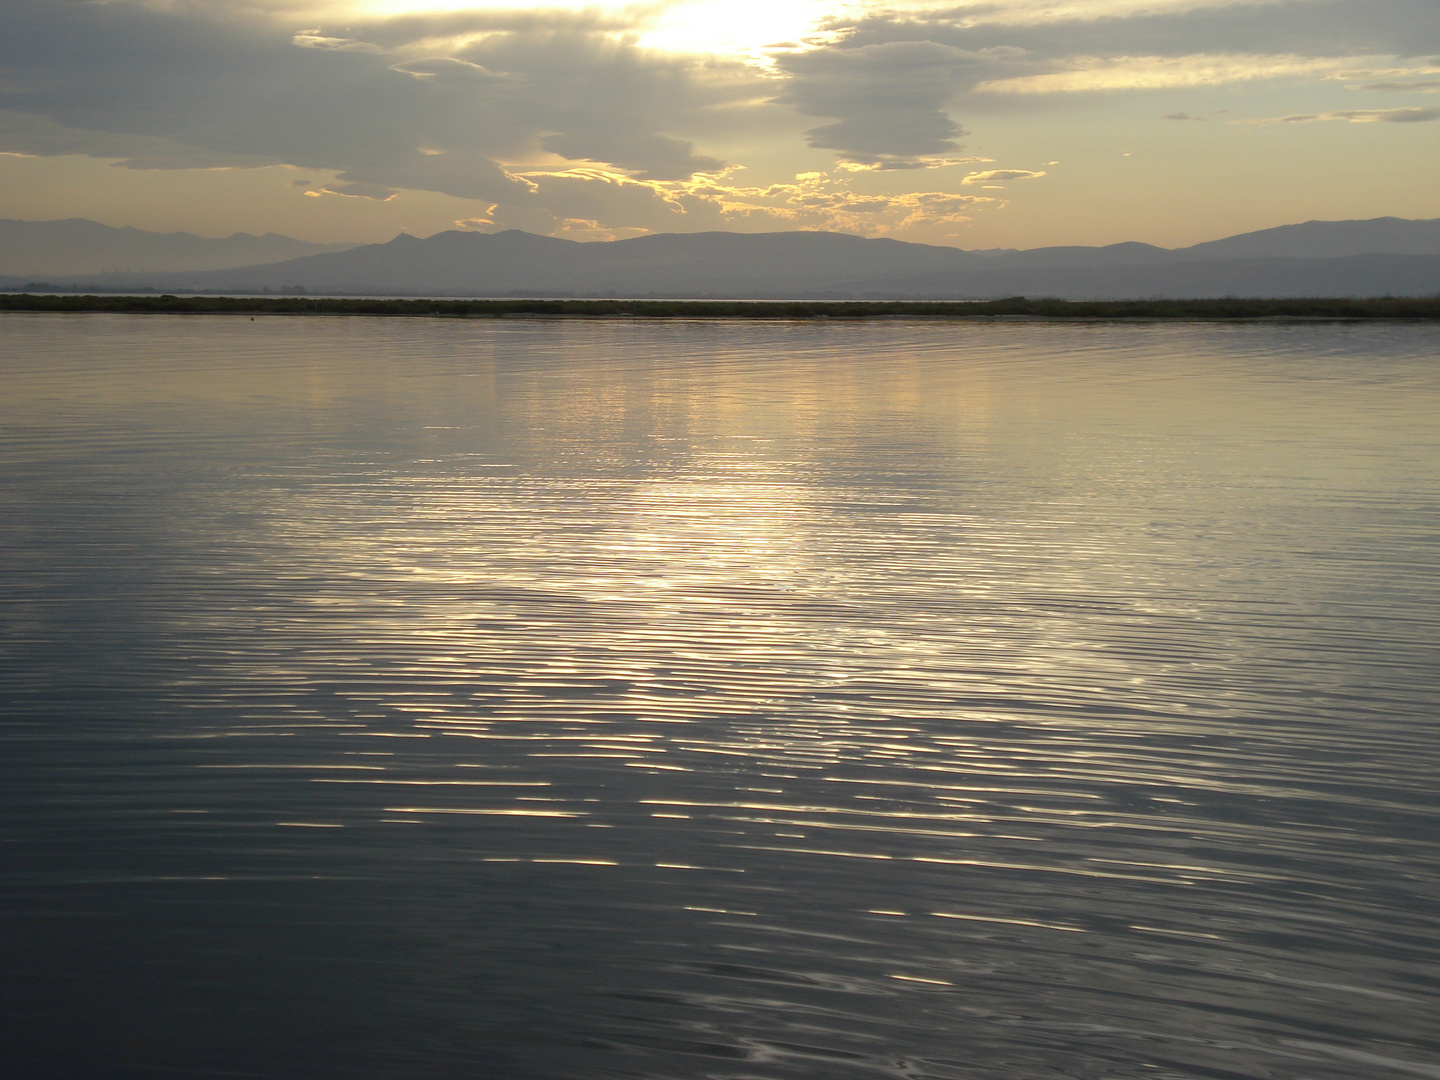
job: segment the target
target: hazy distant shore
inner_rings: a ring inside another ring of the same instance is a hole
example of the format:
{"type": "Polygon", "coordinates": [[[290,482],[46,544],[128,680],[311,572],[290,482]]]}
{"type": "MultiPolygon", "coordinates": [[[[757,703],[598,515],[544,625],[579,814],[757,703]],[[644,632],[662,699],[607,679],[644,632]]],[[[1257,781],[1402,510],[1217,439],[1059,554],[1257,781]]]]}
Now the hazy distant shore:
{"type": "Polygon", "coordinates": [[[467,318],[542,317],[686,319],[939,319],[1020,318],[1073,320],[1158,319],[1223,320],[1284,319],[1367,319],[1440,320],[1440,298],[1338,298],[1073,301],[1020,297],[988,301],[726,301],[704,300],[521,299],[492,300],[136,295],[94,295],[13,293],[0,295],[0,311],[270,315],[352,315],[467,318]]]}

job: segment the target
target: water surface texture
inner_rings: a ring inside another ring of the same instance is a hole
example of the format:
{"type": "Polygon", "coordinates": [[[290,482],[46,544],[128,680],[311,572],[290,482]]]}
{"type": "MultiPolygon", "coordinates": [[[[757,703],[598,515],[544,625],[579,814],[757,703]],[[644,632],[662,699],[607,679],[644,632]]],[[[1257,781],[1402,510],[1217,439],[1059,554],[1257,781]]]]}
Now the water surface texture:
{"type": "Polygon", "coordinates": [[[0,327],[0,1059],[24,1080],[258,1077],[279,1080],[1006,1080],[1170,1078],[1297,1080],[1440,1077],[1440,422],[1440,328],[1384,325],[1016,325],[559,322],[4,315],[0,327]]]}

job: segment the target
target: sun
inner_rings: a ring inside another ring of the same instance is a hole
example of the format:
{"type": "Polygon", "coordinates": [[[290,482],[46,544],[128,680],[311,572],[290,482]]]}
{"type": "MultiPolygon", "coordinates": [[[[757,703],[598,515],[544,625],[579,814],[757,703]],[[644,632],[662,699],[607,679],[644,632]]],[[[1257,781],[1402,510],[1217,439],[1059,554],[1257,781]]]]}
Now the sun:
{"type": "Polygon", "coordinates": [[[824,21],[845,11],[849,5],[838,0],[661,0],[653,3],[595,3],[582,0],[503,0],[491,3],[478,3],[473,0],[357,0],[356,8],[367,15],[383,17],[472,10],[599,11],[629,25],[628,32],[641,46],[668,52],[706,54],[764,62],[774,46],[793,47],[816,32],[824,21]]]}
{"type": "Polygon", "coordinates": [[[666,8],[654,22],[640,31],[638,37],[642,44],[667,51],[714,54],[763,61],[770,47],[796,44],[816,31],[823,20],[837,13],[839,5],[827,0],[682,0],[666,8]]]}

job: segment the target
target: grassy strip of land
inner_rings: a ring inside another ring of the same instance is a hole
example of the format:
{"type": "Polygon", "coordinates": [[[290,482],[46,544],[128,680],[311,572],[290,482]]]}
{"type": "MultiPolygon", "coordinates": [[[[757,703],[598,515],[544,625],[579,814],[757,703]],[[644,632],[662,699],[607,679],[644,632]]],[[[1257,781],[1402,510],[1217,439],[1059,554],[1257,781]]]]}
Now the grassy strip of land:
{"type": "Polygon", "coordinates": [[[1018,297],[985,301],[790,301],[562,299],[418,299],[137,295],[85,295],[0,293],[0,311],[284,315],[368,315],[422,317],[628,317],[671,319],[813,319],[908,318],[927,319],[1024,318],[1074,320],[1159,319],[1218,320],[1277,319],[1381,319],[1440,320],[1440,298],[1340,298],[1075,301],[1018,297]]]}

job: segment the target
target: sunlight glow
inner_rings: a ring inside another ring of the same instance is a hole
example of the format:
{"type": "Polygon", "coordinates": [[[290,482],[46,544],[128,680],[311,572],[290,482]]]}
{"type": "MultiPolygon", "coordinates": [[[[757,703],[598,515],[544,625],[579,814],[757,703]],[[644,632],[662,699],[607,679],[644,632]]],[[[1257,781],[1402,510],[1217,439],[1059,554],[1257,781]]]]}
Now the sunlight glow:
{"type": "Polygon", "coordinates": [[[852,5],[834,0],[674,0],[649,4],[588,3],[583,0],[508,0],[486,4],[468,0],[359,0],[356,7],[367,16],[389,17],[467,11],[543,11],[566,12],[596,11],[628,23],[640,45],[663,51],[720,55],[757,61],[765,59],[767,47],[778,44],[794,45],[815,32],[821,21],[840,14],[852,5]]]}
{"type": "Polygon", "coordinates": [[[505,0],[497,3],[478,2],[474,0],[356,0],[355,9],[366,15],[387,17],[470,11],[506,11],[546,9],[576,11],[610,6],[623,7],[628,5],[598,5],[578,0],[505,0]]]}
{"type": "Polygon", "coordinates": [[[689,0],[671,7],[640,35],[641,44],[667,51],[723,55],[762,59],[767,47],[777,45],[795,46],[804,38],[815,32],[821,20],[836,14],[841,5],[825,0],[689,0]]]}

